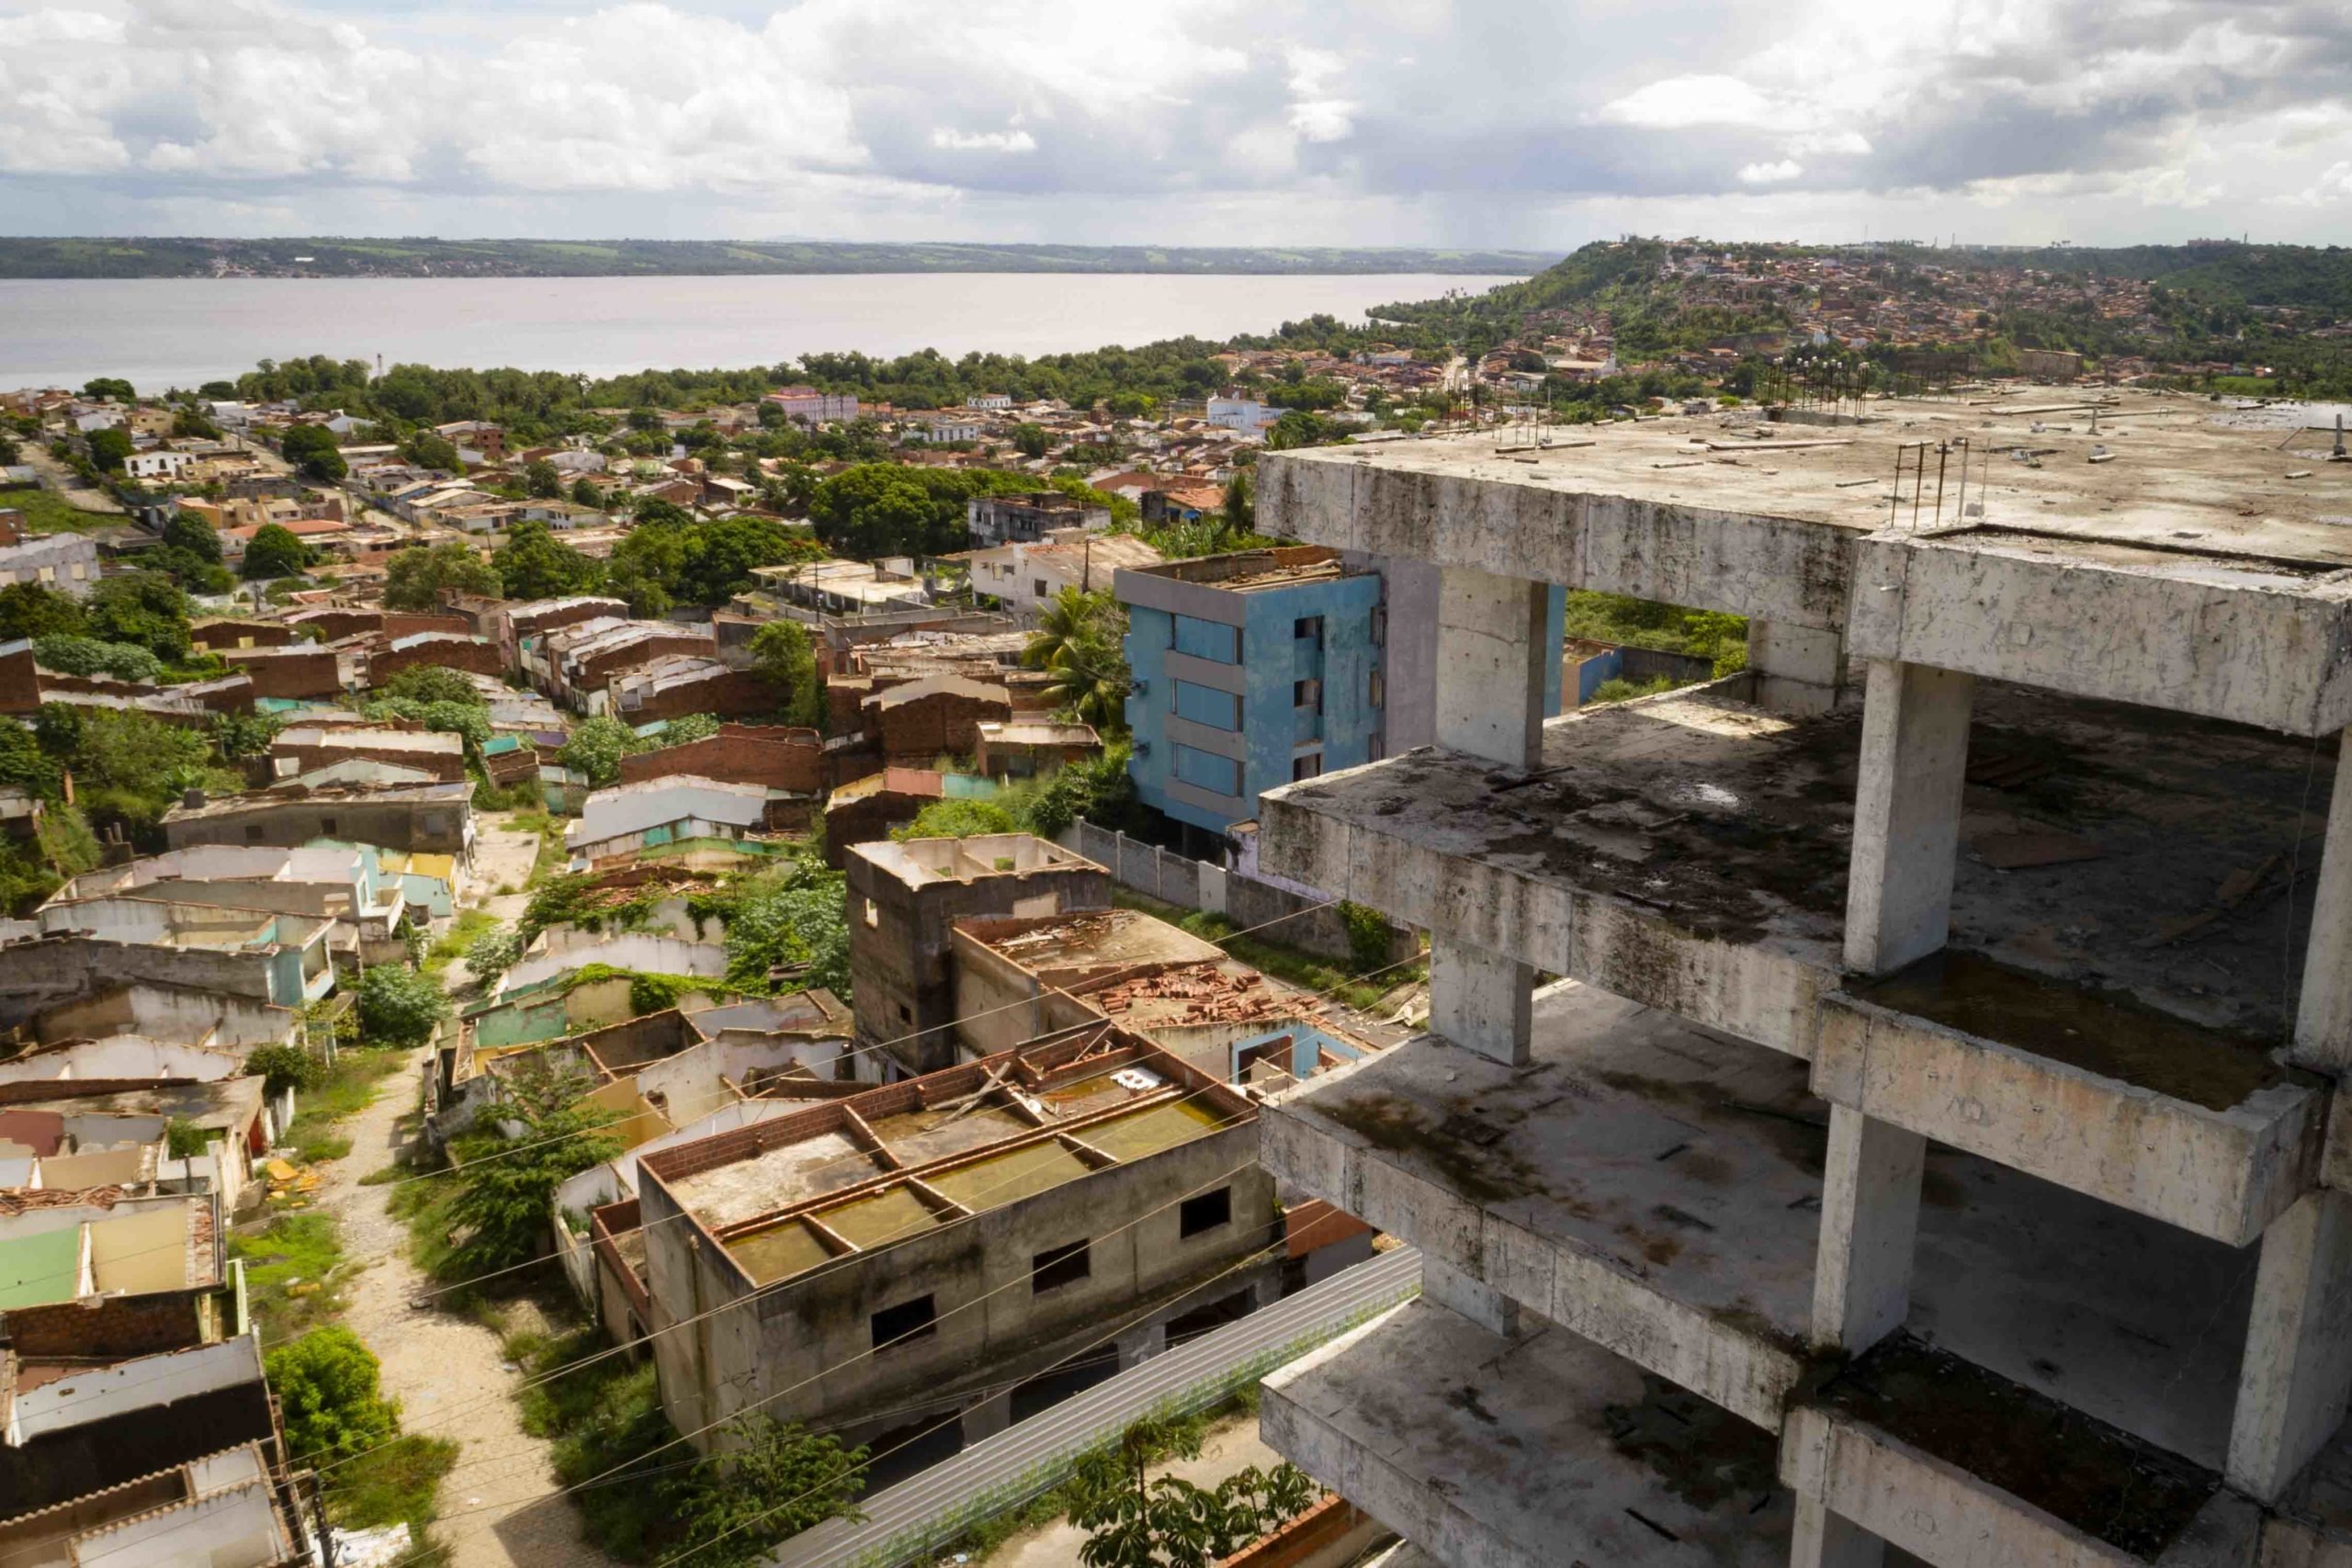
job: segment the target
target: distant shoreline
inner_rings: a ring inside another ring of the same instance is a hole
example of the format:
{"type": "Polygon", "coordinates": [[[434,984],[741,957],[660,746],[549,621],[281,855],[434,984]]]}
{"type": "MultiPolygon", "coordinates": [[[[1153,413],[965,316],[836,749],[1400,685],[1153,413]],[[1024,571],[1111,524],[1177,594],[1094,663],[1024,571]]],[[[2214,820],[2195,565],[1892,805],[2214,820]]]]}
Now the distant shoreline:
{"type": "Polygon", "coordinates": [[[0,280],[313,278],[522,279],[570,277],[1038,274],[1159,276],[1331,276],[1417,274],[1439,276],[1532,276],[1558,259],[1549,253],[1438,248],[1084,246],[942,243],[866,244],[851,243],[448,241],[336,238],[242,240],[195,238],[0,237],[0,280]]]}

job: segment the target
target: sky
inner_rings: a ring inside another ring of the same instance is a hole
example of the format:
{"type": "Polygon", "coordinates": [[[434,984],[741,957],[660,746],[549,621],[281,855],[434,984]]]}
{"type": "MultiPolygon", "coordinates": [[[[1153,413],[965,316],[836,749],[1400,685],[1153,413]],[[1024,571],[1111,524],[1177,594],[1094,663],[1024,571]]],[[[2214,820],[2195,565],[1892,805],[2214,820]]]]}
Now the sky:
{"type": "Polygon", "coordinates": [[[0,231],[25,234],[363,235],[1029,241],[1079,243],[1470,245],[1557,251],[1625,232],[1749,239],[2122,243],[2225,235],[2324,243],[2352,240],[2352,5],[2321,0],[808,0],[770,6],[704,0],[565,6],[544,0],[0,0],[0,231]]]}

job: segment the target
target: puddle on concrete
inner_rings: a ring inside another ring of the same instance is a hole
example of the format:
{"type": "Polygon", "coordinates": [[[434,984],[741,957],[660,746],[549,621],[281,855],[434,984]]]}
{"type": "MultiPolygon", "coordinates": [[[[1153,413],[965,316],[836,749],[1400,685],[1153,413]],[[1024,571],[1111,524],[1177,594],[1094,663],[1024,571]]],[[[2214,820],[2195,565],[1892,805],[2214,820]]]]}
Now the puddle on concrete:
{"type": "Polygon", "coordinates": [[[1222,1119],[1205,1107],[1187,1101],[1176,1101],[1081,1129],[1077,1134],[1087,1144],[1122,1161],[1138,1158],[1199,1137],[1220,1125],[1222,1119]]]}
{"type": "Polygon", "coordinates": [[[1025,1199],[1086,1175],[1091,1168],[1057,1141],[1049,1140],[1001,1155],[994,1156],[924,1179],[930,1187],[967,1208],[981,1211],[1025,1199]]]}
{"type": "Polygon", "coordinates": [[[819,1213],[816,1217],[842,1238],[862,1248],[880,1247],[941,1224],[939,1217],[908,1187],[895,1185],[875,1194],[819,1213]]]}
{"type": "Polygon", "coordinates": [[[1859,984],[1852,993],[1863,1000],[2212,1110],[2226,1111],[2286,1076],[2260,1041],[2196,1024],[2156,1009],[2122,991],[2065,983],[1967,952],[1947,949],[1882,979],[1859,984]]]}
{"type": "Polygon", "coordinates": [[[810,1229],[797,1220],[728,1243],[728,1250],[754,1283],[762,1285],[797,1275],[830,1258],[831,1255],[810,1229]]]}

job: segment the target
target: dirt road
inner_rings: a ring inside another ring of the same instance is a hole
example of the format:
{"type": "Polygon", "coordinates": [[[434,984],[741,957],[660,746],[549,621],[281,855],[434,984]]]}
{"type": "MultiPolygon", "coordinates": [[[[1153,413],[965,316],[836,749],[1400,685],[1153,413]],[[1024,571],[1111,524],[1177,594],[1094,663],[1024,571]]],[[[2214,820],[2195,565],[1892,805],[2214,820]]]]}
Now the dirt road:
{"type": "MultiPolygon", "coordinates": [[[[337,1220],[345,1256],[372,1261],[344,1288],[349,1306],[343,1319],[380,1359],[383,1393],[400,1402],[403,1429],[452,1438],[461,1445],[457,1467],[441,1485],[439,1535],[455,1568],[541,1568],[608,1562],[580,1533],[578,1514],[568,1501],[546,1499],[556,1488],[548,1443],[523,1432],[513,1392],[521,1376],[504,1359],[496,1332],[469,1317],[413,1304],[431,1286],[407,1257],[405,1225],[388,1212],[393,1185],[361,1185],[359,1177],[396,1163],[413,1132],[425,1051],[412,1052],[402,1073],[389,1076],[375,1103],[342,1123],[353,1145],[351,1156],[327,1167],[320,1202],[337,1220]]],[[[499,897],[491,892],[503,881],[523,885],[537,839],[492,828],[478,851],[476,865],[493,871],[472,899],[512,919],[524,904],[520,894],[499,897]]]]}

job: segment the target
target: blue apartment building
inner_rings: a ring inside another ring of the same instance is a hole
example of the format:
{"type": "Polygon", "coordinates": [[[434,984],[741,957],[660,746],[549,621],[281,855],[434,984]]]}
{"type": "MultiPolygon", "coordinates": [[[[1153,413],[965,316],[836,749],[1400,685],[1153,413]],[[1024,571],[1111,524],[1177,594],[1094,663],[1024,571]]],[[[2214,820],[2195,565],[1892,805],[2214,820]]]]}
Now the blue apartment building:
{"type": "MultiPolygon", "coordinates": [[[[1179,824],[1217,836],[1257,816],[1259,794],[1284,784],[1376,760],[1386,753],[1391,637],[1433,637],[1434,626],[1392,627],[1383,574],[1319,546],[1252,550],[1116,571],[1113,588],[1129,616],[1125,648],[1133,682],[1125,712],[1136,741],[1129,769],[1141,801],[1179,824]]],[[[1429,671],[1433,661],[1408,660],[1404,667],[1429,671]]]]}

